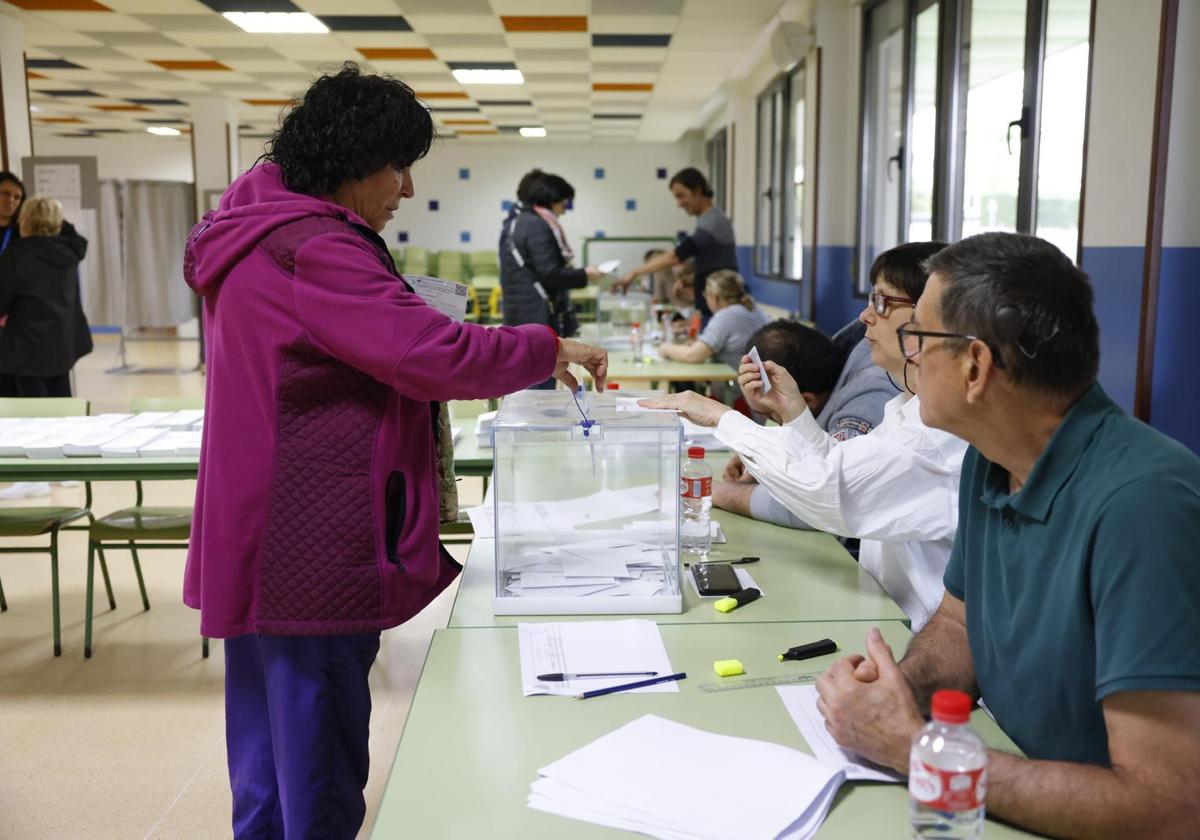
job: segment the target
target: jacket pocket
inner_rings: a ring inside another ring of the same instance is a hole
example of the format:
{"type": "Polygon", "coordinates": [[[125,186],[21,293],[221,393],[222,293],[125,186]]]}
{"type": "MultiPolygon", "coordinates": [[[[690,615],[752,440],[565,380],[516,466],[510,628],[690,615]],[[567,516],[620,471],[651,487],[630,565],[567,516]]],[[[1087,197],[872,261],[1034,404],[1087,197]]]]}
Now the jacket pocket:
{"type": "Polygon", "coordinates": [[[388,478],[385,491],[385,535],[388,561],[403,569],[403,564],[399,561],[397,550],[400,538],[404,527],[406,515],[406,480],[403,472],[393,471],[388,478]]]}

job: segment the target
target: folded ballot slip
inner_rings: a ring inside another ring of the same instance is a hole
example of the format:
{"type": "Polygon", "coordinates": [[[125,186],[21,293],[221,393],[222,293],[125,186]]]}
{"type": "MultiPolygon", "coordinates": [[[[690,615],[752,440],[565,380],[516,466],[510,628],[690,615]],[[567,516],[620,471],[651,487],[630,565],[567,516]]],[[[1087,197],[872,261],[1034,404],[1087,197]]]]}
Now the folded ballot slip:
{"type": "Polygon", "coordinates": [[[762,361],[756,346],[752,346],[747,354],[758,369],[759,375],[763,385],[763,394],[768,393],[773,389],[766,372],[764,364],[762,361]]]}

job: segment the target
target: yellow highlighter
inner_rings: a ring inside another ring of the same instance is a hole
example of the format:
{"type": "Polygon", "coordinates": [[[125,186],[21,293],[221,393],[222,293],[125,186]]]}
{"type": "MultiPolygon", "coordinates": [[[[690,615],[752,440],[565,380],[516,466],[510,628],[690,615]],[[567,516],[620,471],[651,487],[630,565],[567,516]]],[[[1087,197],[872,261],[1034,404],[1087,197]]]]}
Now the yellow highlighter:
{"type": "Polygon", "coordinates": [[[727,613],[739,607],[758,599],[761,595],[760,589],[755,588],[747,588],[715,602],[714,606],[716,610],[723,613],[727,613]]]}

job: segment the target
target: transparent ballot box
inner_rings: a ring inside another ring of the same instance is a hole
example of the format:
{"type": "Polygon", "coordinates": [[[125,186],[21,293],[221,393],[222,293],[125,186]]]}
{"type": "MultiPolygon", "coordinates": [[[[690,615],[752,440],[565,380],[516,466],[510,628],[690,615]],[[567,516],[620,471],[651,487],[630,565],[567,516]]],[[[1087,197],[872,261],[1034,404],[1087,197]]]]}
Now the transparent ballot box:
{"type": "Polygon", "coordinates": [[[648,337],[651,331],[657,329],[654,320],[654,310],[651,296],[645,293],[631,291],[626,294],[605,293],[597,297],[597,320],[598,334],[601,345],[607,348],[624,350],[629,348],[632,324],[639,323],[643,337],[648,337]]]}
{"type": "Polygon", "coordinates": [[[679,476],[682,429],[675,414],[619,411],[615,394],[582,394],[578,406],[569,391],[524,391],[504,398],[493,426],[496,583],[494,609],[497,615],[673,613],[682,612],[679,565],[679,476]]]}

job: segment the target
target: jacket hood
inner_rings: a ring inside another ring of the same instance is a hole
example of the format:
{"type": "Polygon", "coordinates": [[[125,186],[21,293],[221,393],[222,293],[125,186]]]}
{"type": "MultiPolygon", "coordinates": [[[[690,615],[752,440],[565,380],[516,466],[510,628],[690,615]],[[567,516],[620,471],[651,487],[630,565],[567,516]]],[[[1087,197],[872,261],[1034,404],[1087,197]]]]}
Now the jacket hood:
{"type": "Polygon", "coordinates": [[[31,236],[20,239],[20,249],[42,263],[59,270],[72,268],[79,264],[86,250],[86,241],[77,238],[75,242],[69,237],[57,236],[31,236]]]}
{"type": "Polygon", "coordinates": [[[198,295],[204,296],[218,289],[232,267],[243,259],[259,242],[276,228],[306,217],[321,216],[340,218],[352,223],[366,226],[366,222],[346,208],[323,199],[291,191],[283,184],[278,167],[272,163],[262,163],[253,167],[233,182],[223,195],[218,209],[207,212],[190,233],[184,256],[184,279],[198,295]]]}

